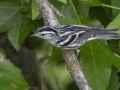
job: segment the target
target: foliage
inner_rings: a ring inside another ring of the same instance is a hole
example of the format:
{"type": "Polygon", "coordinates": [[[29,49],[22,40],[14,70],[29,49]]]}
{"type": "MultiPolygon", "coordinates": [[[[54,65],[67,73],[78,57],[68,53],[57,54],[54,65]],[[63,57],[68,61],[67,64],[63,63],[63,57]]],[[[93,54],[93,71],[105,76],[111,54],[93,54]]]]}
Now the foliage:
{"type": "MultiPolygon", "coordinates": [[[[119,71],[120,69],[120,58],[115,55],[114,53],[120,55],[120,50],[119,48],[120,44],[119,40],[96,40],[85,43],[81,48],[80,57],[79,57],[83,71],[90,85],[93,89],[94,90],[118,90],[119,86],[119,83],[117,79],[117,73],[115,68],[112,69],[112,65],[116,67],[119,71]],[[111,85],[113,85],[112,89],[111,85]]],[[[55,6],[65,17],[56,16],[58,20],[61,25],[66,24],[75,24],[96,25],[102,25],[106,27],[107,28],[120,28],[120,6],[118,2],[120,2],[119,0],[100,0],[102,1],[96,0],[49,0],[49,2],[55,6]]],[[[29,1],[25,0],[5,0],[8,2],[0,2],[0,13],[1,11],[0,18],[0,32],[7,32],[10,41],[13,46],[14,46],[16,50],[19,50],[24,41],[29,34],[30,33],[35,31],[38,26],[42,26],[43,24],[43,20],[40,13],[36,10],[36,6],[34,0],[29,1]]],[[[53,47],[52,53],[50,58],[48,62],[45,63],[50,63],[59,61],[63,59],[61,54],[60,49],[53,47]]],[[[10,86],[9,82],[6,82],[7,79],[14,79],[11,77],[6,79],[6,76],[5,79],[1,78],[0,83],[5,81],[5,85],[6,85],[10,86]]],[[[37,46],[33,46],[36,48],[43,48],[44,46],[45,45],[41,45],[37,46]]],[[[50,68],[45,69],[48,70],[48,74],[50,77],[51,72],[55,72],[53,71],[49,72],[50,68]]],[[[7,66],[6,68],[0,64],[0,69],[3,68],[7,69],[7,66]]],[[[25,83],[20,86],[24,88],[26,83],[25,83]]],[[[61,88],[54,87],[56,88],[52,90],[58,90],[61,88]]],[[[49,53],[49,52],[45,50],[45,51],[40,53],[49,53]]],[[[2,89],[0,86],[0,90],[5,90],[3,89],[2,89]]],[[[57,79],[60,81],[59,76],[57,79]]],[[[12,69],[14,68],[10,67],[8,68],[12,69]]],[[[56,71],[57,74],[60,71],[56,71]]],[[[16,85],[17,85],[16,81],[14,81],[16,85]]],[[[23,82],[25,81],[19,81],[21,82],[19,83],[23,82]]],[[[41,41],[41,43],[45,43],[43,42],[41,41]]],[[[57,86],[59,86],[60,87],[58,83],[57,86]]],[[[65,90],[65,88],[63,89],[61,90],[65,90]]],[[[39,52],[36,53],[40,54],[39,52]]],[[[33,42],[36,43],[36,41],[33,42]]],[[[1,77],[1,72],[0,75],[1,77]]],[[[25,89],[20,89],[23,90],[25,89]]]]}
{"type": "Polygon", "coordinates": [[[19,69],[9,62],[5,61],[7,62],[1,62],[0,65],[0,90],[27,90],[28,88],[28,86],[23,77],[21,74],[21,71],[19,69]]]}

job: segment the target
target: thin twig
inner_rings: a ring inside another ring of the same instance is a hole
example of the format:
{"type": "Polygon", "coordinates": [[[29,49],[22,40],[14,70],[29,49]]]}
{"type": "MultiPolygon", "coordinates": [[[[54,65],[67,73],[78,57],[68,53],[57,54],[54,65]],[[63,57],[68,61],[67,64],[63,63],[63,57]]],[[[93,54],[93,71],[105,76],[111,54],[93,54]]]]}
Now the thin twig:
{"type": "MultiPolygon", "coordinates": [[[[75,55],[73,50],[69,50],[61,49],[62,52],[66,63],[67,63],[68,69],[71,75],[75,81],[79,89],[80,90],[92,90],[90,86],[89,86],[87,81],[83,73],[79,63],[76,57],[76,55],[75,55]]],[[[37,5],[37,7],[42,13],[45,25],[48,25],[52,27],[55,27],[60,25],[57,20],[54,13],[55,13],[55,9],[53,10],[49,4],[47,0],[35,0],[35,1],[37,5]]]]}
{"type": "MultiPolygon", "coordinates": [[[[45,83],[48,90],[52,90],[52,88],[49,82],[48,76],[47,78],[45,71],[44,73],[44,71],[42,66],[41,65],[41,59],[44,59],[45,61],[45,57],[41,58],[38,59],[37,57],[36,61],[36,65],[38,69],[41,74],[43,81],[44,79],[44,83],[45,83]]],[[[47,57],[48,57],[48,56],[47,55],[47,57]]]]}
{"type": "Polygon", "coordinates": [[[53,11],[56,15],[60,16],[63,16],[64,18],[64,15],[56,9],[53,5],[48,2],[48,3],[50,7],[50,9],[51,7],[53,11]]]}

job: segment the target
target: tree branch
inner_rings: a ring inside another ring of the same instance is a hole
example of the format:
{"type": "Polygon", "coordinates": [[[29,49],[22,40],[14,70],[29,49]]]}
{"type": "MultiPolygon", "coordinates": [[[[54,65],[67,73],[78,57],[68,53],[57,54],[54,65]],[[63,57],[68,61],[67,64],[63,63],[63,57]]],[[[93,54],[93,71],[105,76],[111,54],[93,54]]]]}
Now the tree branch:
{"type": "Polygon", "coordinates": [[[80,90],[92,90],[90,86],[89,86],[87,81],[83,73],[79,63],[77,59],[76,55],[75,55],[73,50],[66,50],[62,49],[61,51],[62,51],[64,58],[67,64],[68,69],[71,75],[75,81],[79,89],[80,90]]]}
{"type": "MultiPolygon", "coordinates": [[[[90,86],[89,86],[87,81],[83,73],[79,63],[76,57],[76,55],[75,55],[73,50],[69,50],[61,49],[63,55],[66,63],[67,63],[68,69],[71,75],[75,81],[79,89],[80,90],[92,90],[90,86]]],[[[42,14],[44,21],[45,25],[48,25],[52,27],[55,27],[61,25],[57,22],[59,21],[57,20],[54,13],[57,11],[58,12],[56,8],[55,10],[55,6],[53,10],[53,5],[52,7],[50,6],[48,1],[46,0],[35,0],[36,3],[38,8],[42,13],[42,14]]],[[[62,15],[61,13],[60,15],[62,15]]]]}

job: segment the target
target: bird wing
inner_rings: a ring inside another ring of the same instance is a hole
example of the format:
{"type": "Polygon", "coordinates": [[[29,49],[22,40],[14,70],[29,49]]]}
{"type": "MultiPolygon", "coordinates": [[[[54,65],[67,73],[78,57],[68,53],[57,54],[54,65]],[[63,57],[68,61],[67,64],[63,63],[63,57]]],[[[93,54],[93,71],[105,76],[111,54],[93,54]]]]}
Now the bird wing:
{"type": "Polygon", "coordinates": [[[85,31],[98,30],[104,30],[104,26],[93,26],[95,25],[90,26],[78,25],[72,25],[71,27],[71,31],[80,32],[81,31],[85,31]]]}
{"type": "Polygon", "coordinates": [[[91,26],[77,25],[66,25],[58,27],[57,27],[59,34],[60,38],[65,38],[65,37],[73,35],[73,37],[75,33],[77,38],[76,39],[77,41],[82,40],[80,41],[86,40],[90,40],[88,39],[92,40],[91,39],[96,37],[95,34],[96,31],[104,29],[104,27],[102,26],[91,26]],[[90,38],[91,37],[93,38],[90,38]]]}
{"type": "Polygon", "coordinates": [[[103,26],[88,26],[76,25],[72,25],[74,26],[70,29],[74,30],[74,34],[75,32],[77,36],[78,37],[76,41],[78,42],[83,41],[88,41],[94,39],[96,39],[97,38],[96,33],[97,32],[102,30],[103,32],[105,30],[103,26]]]}

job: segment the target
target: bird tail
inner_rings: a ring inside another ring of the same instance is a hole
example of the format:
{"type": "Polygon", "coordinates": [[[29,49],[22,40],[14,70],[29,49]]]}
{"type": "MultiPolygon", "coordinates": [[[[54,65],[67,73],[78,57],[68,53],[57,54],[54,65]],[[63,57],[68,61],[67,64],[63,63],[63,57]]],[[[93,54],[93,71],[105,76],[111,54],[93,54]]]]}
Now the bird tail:
{"type": "Polygon", "coordinates": [[[105,39],[103,38],[110,39],[120,39],[120,35],[118,34],[118,30],[120,29],[117,28],[113,28],[115,29],[110,29],[100,30],[95,33],[98,39],[105,39]]]}

